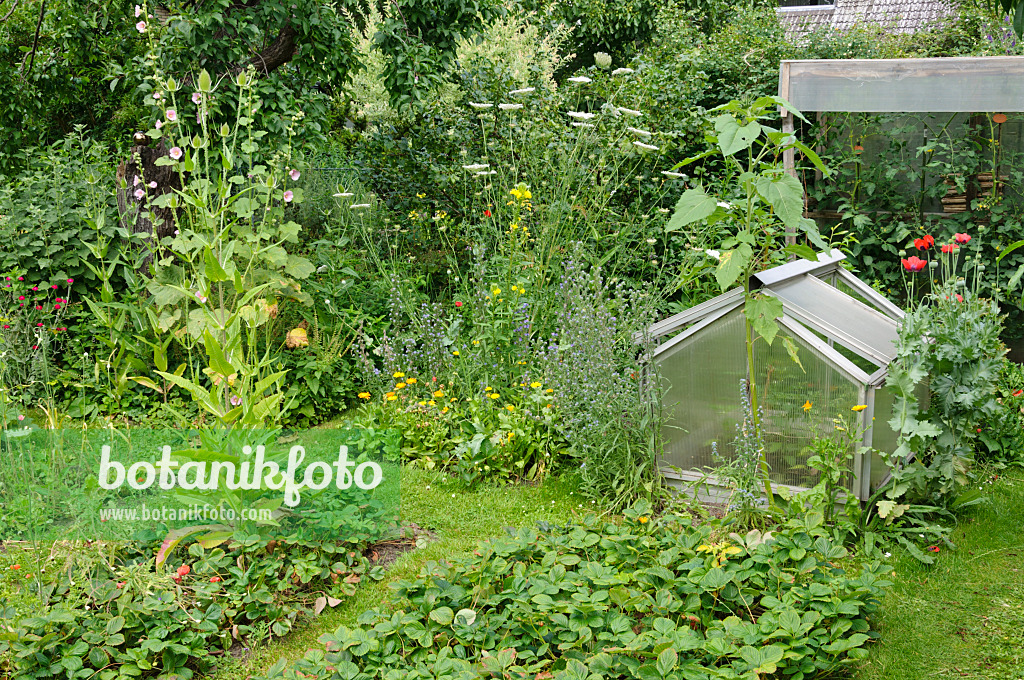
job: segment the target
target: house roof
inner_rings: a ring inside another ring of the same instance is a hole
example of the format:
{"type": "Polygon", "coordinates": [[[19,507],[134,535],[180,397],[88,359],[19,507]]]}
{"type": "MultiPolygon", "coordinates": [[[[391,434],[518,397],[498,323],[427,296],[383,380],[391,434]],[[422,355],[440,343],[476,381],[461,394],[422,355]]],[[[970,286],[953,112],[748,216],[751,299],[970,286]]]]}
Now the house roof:
{"type": "Polygon", "coordinates": [[[843,31],[865,23],[876,24],[892,32],[905,33],[926,30],[955,15],[956,9],[951,0],[836,0],[830,5],[801,7],[783,7],[776,11],[789,38],[796,38],[816,30],[827,28],[843,31]]]}

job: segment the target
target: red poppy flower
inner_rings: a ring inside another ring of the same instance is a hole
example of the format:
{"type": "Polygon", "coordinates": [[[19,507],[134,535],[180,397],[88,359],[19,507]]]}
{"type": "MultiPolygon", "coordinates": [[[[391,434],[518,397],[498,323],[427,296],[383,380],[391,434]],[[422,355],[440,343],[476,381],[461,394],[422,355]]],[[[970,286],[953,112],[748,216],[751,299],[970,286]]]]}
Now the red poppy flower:
{"type": "Polygon", "coordinates": [[[485,217],[491,217],[492,215],[491,211],[489,209],[485,209],[484,214],[485,217]]]}
{"type": "Polygon", "coordinates": [[[937,545],[927,546],[926,550],[930,552],[937,553],[941,550],[940,549],[937,545]]]}
{"type": "Polygon", "coordinates": [[[177,570],[178,576],[184,576],[189,574],[191,570],[189,565],[181,565],[177,570]]]}
{"type": "Polygon", "coordinates": [[[1024,389],[1019,389],[1011,395],[1015,397],[1019,396],[1024,395],[1024,389]]]}
{"type": "Polygon", "coordinates": [[[934,238],[930,235],[926,235],[922,238],[918,238],[913,241],[915,247],[918,251],[927,250],[933,246],[934,246],[934,238]]]}
{"type": "Polygon", "coordinates": [[[456,308],[462,307],[463,303],[461,301],[457,301],[454,303],[456,308]]]}
{"type": "Polygon", "coordinates": [[[901,260],[903,266],[907,271],[916,272],[923,270],[927,266],[927,262],[915,256],[911,256],[910,258],[905,258],[901,260]]]}
{"type": "Polygon", "coordinates": [[[962,245],[968,243],[971,239],[971,235],[964,233],[955,233],[953,238],[956,243],[962,245]]]}
{"type": "Polygon", "coordinates": [[[941,252],[946,254],[951,253],[956,251],[959,247],[958,245],[950,244],[945,244],[941,246],[941,252]]]}

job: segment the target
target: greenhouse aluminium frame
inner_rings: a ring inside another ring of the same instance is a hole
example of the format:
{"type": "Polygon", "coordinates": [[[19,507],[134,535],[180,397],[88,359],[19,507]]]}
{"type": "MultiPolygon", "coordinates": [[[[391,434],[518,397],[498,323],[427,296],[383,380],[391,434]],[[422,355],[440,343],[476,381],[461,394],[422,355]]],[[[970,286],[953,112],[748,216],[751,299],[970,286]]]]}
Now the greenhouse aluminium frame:
{"type": "MultiPolygon", "coordinates": [[[[850,417],[850,408],[857,403],[867,407],[853,416],[864,433],[852,460],[853,485],[849,490],[862,500],[887,480],[888,470],[880,454],[861,456],[860,446],[895,449],[895,435],[888,423],[892,408],[891,396],[884,386],[890,361],[895,357],[899,321],[905,316],[901,309],[840,265],[845,257],[838,249],[819,256],[818,261],[798,260],[755,274],[752,282],[761,292],[782,300],[784,313],[779,319],[780,335],[771,346],[755,344],[755,374],[761,387],[775,374],[773,390],[781,395],[765,400],[765,455],[772,469],[772,482],[799,492],[815,480],[803,463],[814,431],[806,422],[813,419],[831,429],[833,418],[850,417]],[[797,366],[782,348],[781,336],[788,336],[799,349],[803,365],[797,366]],[[814,414],[801,412],[804,396],[810,393],[813,386],[814,414]],[[787,393],[786,381],[801,395],[797,399],[787,393]],[[880,410],[881,422],[874,422],[875,413],[880,410]]],[[[747,377],[742,347],[743,288],[737,288],[651,326],[648,336],[658,344],[651,355],[667,385],[664,400],[668,422],[664,430],[665,454],[659,464],[664,477],[683,483],[707,478],[712,486],[724,486],[713,477],[693,470],[712,466],[711,441],[724,448],[732,440],[732,427],[740,421],[737,377],[747,377]]]]}

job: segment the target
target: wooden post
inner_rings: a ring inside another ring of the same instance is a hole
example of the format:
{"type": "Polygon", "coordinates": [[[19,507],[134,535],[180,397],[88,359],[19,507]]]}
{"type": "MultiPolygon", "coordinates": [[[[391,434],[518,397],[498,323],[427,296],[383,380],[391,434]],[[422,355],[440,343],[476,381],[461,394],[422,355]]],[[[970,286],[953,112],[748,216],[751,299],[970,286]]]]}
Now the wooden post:
{"type": "MultiPolygon", "coordinates": [[[[791,64],[787,61],[783,61],[780,65],[779,96],[787,101],[790,101],[790,72],[791,64]]],[[[795,152],[792,148],[783,152],[783,160],[784,170],[793,177],[797,177],[795,166],[795,152]]],[[[786,134],[793,134],[795,130],[794,117],[790,112],[780,107],[780,113],[782,120],[782,132],[786,134]]],[[[787,231],[785,237],[787,245],[796,244],[796,233],[787,231]]]]}

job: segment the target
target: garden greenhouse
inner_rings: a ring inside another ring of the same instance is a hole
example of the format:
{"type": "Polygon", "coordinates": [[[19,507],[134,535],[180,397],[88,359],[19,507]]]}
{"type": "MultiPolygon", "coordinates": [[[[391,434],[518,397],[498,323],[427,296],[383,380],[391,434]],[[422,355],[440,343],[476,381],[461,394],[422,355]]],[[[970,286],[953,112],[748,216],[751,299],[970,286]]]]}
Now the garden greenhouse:
{"type": "MultiPolygon", "coordinates": [[[[834,249],[814,261],[797,260],[756,274],[752,286],[783,301],[780,334],[770,346],[761,341],[754,344],[754,371],[757,382],[766,455],[772,482],[798,490],[814,485],[818,473],[805,465],[815,433],[826,434],[835,427],[833,419],[842,416],[864,428],[863,445],[889,453],[896,449],[896,434],[889,425],[894,399],[885,385],[888,364],[895,357],[898,321],[904,316],[900,309],[840,265],[845,255],[834,249]],[[790,357],[781,336],[787,336],[798,349],[799,364],[790,357]],[[866,408],[856,413],[850,408],[863,404],[866,408]]],[[[740,383],[746,376],[743,288],[737,288],[653,325],[650,330],[657,347],[652,353],[665,383],[663,402],[665,408],[663,475],[679,484],[700,479],[714,465],[713,444],[723,456],[729,453],[741,417],[740,383]]],[[[886,479],[887,468],[880,453],[864,456],[854,452],[851,490],[863,500],[886,479]]]]}

